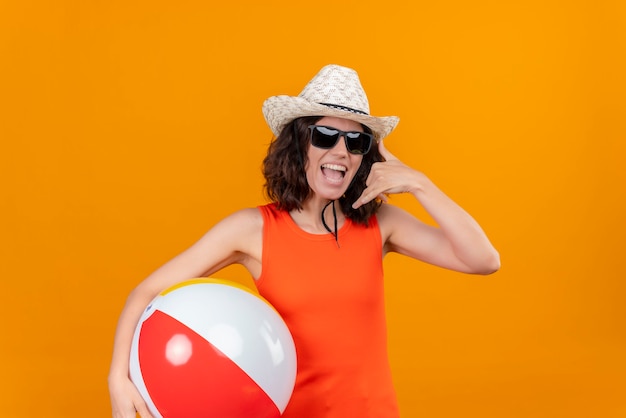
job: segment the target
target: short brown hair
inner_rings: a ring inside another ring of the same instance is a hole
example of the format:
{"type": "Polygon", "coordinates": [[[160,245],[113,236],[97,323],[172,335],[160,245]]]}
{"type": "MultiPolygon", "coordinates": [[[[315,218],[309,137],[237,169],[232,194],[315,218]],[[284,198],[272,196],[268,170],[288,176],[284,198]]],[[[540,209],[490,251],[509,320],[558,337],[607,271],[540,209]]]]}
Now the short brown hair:
{"type": "MultiPolygon", "coordinates": [[[[309,195],[311,191],[307,181],[304,168],[307,162],[307,151],[310,140],[310,133],[308,126],[316,123],[322,117],[304,117],[293,120],[284,127],[277,138],[270,143],[266,157],[263,161],[263,173],[266,181],[264,187],[265,193],[270,200],[277,203],[280,209],[290,211],[296,209],[301,210],[303,203],[309,195]]],[[[369,152],[363,156],[362,162],[351,184],[343,195],[338,201],[345,216],[358,223],[367,225],[369,219],[380,207],[381,201],[377,199],[371,201],[357,209],[353,209],[352,205],[358,198],[366,187],[366,181],[372,165],[376,162],[384,161],[375,143],[369,152]]],[[[371,133],[370,129],[363,125],[365,131],[371,133]]]]}

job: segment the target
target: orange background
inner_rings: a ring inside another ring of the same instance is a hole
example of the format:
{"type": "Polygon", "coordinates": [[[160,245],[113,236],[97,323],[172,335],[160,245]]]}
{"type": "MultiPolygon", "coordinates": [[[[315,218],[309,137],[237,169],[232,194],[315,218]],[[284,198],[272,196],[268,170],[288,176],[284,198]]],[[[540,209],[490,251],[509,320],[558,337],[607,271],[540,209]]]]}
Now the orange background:
{"type": "MultiPolygon", "coordinates": [[[[393,255],[385,260],[392,368],[404,417],[626,417],[626,268],[623,260],[626,204],[625,5],[624,1],[445,1],[441,2],[369,1],[267,2],[0,0],[1,276],[3,280],[0,409],[2,417],[107,417],[110,413],[106,381],[115,324],[128,292],[147,274],[200,237],[217,220],[239,208],[263,203],[260,164],[271,135],[260,113],[261,101],[273,94],[296,94],[324,63],[337,63],[357,68],[376,115],[399,114],[402,122],[386,143],[391,152],[425,173],[478,219],[502,255],[502,271],[486,278],[456,274],[393,255]]],[[[399,195],[391,200],[429,221],[416,202],[399,195]]],[[[244,269],[229,268],[216,276],[246,280],[244,269]]]]}

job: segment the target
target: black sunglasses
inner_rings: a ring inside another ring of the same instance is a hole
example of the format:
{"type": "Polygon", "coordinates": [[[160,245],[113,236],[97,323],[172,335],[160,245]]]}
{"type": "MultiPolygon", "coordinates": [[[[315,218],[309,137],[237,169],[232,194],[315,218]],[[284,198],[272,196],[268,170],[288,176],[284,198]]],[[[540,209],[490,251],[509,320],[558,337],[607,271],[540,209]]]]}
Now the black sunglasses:
{"type": "Polygon", "coordinates": [[[354,131],[346,132],[332,127],[316,125],[310,125],[309,128],[311,132],[311,144],[317,148],[328,149],[333,148],[337,143],[340,137],[343,136],[347,149],[351,154],[363,155],[369,152],[373,139],[373,135],[365,132],[354,131]]]}

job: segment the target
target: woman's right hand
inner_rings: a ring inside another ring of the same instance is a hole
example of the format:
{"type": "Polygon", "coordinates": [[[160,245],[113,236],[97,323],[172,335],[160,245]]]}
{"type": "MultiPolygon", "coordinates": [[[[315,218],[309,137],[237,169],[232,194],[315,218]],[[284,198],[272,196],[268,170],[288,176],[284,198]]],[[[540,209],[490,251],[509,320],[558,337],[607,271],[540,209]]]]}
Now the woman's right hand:
{"type": "Polygon", "coordinates": [[[136,387],[128,377],[122,377],[115,379],[109,378],[109,390],[110,394],[113,418],[135,418],[137,413],[143,418],[153,418],[152,414],[150,413],[146,404],[136,387]]]}

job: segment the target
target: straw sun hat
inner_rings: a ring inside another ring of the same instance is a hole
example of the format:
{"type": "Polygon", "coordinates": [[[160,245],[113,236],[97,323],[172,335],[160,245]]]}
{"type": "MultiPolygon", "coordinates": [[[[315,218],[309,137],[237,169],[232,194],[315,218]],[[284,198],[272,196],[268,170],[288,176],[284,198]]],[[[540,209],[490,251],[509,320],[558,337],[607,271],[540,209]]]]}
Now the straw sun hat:
{"type": "Polygon", "coordinates": [[[377,141],[388,135],[395,127],[399,121],[397,116],[377,117],[369,115],[369,102],[355,70],[337,65],[326,65],[309,82],[298,96],[279,95],[268,98],[264,103],[262,108],[265,119],[273,133],[278,136],[285,125],[296,118],[308,116],[330,116],[348,119],[364,124],[372,130],[377,141]]]}

